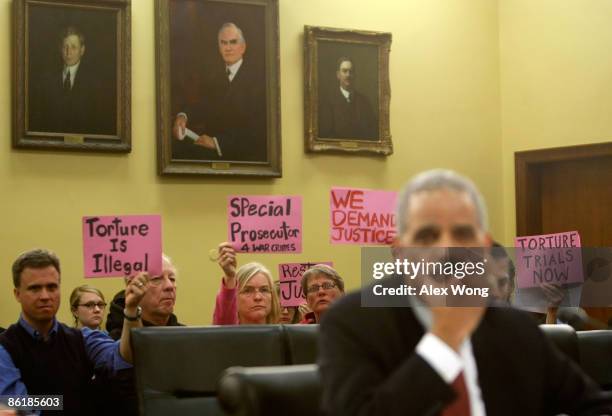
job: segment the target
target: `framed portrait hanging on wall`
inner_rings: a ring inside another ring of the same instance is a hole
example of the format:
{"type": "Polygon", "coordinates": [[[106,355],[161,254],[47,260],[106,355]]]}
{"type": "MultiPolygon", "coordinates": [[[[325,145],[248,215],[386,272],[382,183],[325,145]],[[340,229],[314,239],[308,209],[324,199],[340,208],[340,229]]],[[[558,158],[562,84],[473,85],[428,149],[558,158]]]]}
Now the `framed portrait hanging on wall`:
{"type": "Polygon", "coordinates": [[[305,26],[304,42],[305,58],[305,81],[304,85],[305,107],[304,111],[305,135],[305,149],[309,152],[335,151],[344,152],[363,152],[389,156],[393,151],[389,123],[390,88],[389,75],[389,58],[391,39],[390,33],[305,26]]]}
{"type": "Polygon", "coordinates": [[[19,148],[39,148],[96,151],[130,152],[131,146],[131,121],[130,0],[15,0],[13,4],[15,34],[14,91],[13,146],[19,148]]]}
{"type": "Polygon", "coordinates": [[[158,172],[163,175],[189,174],[204,175],[231,175],[273,177],[281,177],[281,156],[278,0],[156,0],[157,36],[158,172]]]}

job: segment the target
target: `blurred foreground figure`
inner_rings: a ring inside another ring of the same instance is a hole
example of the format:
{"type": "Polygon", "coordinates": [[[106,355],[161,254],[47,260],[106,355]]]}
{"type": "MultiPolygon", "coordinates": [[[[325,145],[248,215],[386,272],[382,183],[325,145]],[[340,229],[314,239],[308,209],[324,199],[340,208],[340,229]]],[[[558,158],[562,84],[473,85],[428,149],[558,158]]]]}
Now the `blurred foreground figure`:
{"type": "MultiPolygon", "coordinates": [[[[430,306],[439,304],[432,295],[420,296],[405,296],[405,307],[361,307],[361,293],[350,294],[339,300],[328,310],[322,320],[319,361],[323,386],[322,408],[326,414],[343,415],[487,415],[491,416],[510,415],[533,416],[565,414],[578,415],[608,414],[612,412],[609,397],[604,397],[595,384],[577,366],[551,345],[529,316],[512,308],[487,308],[488,298],[479,304],[476,300],[468,307],[430,306]]],[[[490,247],[491,239],[487,231],[486,209],[481,196],[471,181],[450,171],[436,170],[422,173],[408,183],[398,200],[398,230],[395,254],[407,247],[429,252],[454,247],[477,249],[490,247]]],[[[392,288],[409,281],[395,276],[375,282],[392,288]]],[[[413,285],[433,282],[427,278],[413,281],[413,285]]],[[[447,296],[441,305],[458,301],[447,296]]],[[[460,281],[456,274],[447,279],[456,283],[460,281]]],[[[370,286],[363,291],[373,291],[370,286]]]]}

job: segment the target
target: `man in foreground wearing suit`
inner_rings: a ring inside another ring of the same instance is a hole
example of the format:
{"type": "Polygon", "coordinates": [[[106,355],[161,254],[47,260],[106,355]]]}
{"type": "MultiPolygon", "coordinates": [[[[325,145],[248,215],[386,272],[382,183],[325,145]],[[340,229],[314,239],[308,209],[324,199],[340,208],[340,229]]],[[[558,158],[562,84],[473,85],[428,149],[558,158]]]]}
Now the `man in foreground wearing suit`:
{"type": "MultiPolygon", "coordinates": [[[[473,304],[469,307],[425,307],[422,302],[431,303],[431,299],[404,296],[406,307],[362,307],[360,293],[353,293],[338,301],[322,319],[319,362],[323,385],[323,409],[329,415],[481,415],[498,416],[509,415],[606,414],[611,412],[609,397],[602,396],[598,388],[577,366],[550,344],[529,316],[511,308],[495,308],[473,304]]],[[[479,193],[472,182],[452,172],[437,170],[423,173],[412,180],[399,197],[397,247],[437,249],[447,247],[491,247],[491,238],[487,231],[486,209],[479,193]]],[[[390,282],[403,279],[393,276],[385,281],[390,282]]]]}
{"type": "Polygon", "coordinates": [[[248,47],[241,29],[233,23],[224,23],[218,33],[218,49],[225,66],[212,71],[200,101],[191,108],[185,108],[176,116],[173,129],[173,156],[186,159],[205,159],[235,161],[267,161],[267,155],[265,73],[257,69],[251,60],[243,58],[248,47]],[[186,134],[188,125],[197,135],[186,134]]]}

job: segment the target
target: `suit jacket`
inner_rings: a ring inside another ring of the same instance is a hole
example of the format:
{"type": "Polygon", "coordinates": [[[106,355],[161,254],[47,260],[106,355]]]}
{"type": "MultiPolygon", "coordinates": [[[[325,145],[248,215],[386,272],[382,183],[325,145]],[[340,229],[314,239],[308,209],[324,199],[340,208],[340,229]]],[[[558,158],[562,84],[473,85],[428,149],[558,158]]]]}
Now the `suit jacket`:
{"type": "Polygon", "coordinates": [[[378,119],[374,114],[367,98],[357,91],[353,91],[350,96],[350,101],[349,103],[337,86],[327,97],[324,97],[319,106],[319,137],[330,138],[345,138],[368,139],[375,140],[379,138],[378,129],[378,119]]]}
{"type": "Polygon", "coordinates": [[[187,105],[180,110],[188,114],[188,127],[198,134],[205,134],[217,138],[223,156],[218,156],[216,152],[191,143],[188,139],[181,141],[173,140],[173,156],[177,158],[203,160],[248,161],[267,161],[267,147],[265,73],[252,67],[246,58],[230,84],[223,67],[212,73],[206,83],[200,101],[193,105],[187,105]]]}
{"type": "MultiPolygon", "coordinates": [[[[352,293],[341,299],[322,317],[319,362],[323,386],[323,411],[331,415],[438,415],[454,397],[454,392],[430,365],[414,351],[425,331],[410,308],[361,308],[361,293],[352,293]]],[[[602,396],[597,386],[576,365],[549,343],[541,331],[525,313],[509,308],[488,308],[481,323],[471,338],[483,400],[488,416],[504,416],[555,415],[561,413],[591,415],[611,412],[609,396],[602,396]]]]}
{"type": "Polygon", "coordinates": [[[114,83],[114,76],[109,78],[101,74],[96,75],[85,61],[81,61],[70,92],[63,91],[62,68],[56,68],[43,74],[41,78],[32,82],[33,87],[30,94],[29,119],[29,129],[35,131],[86,134],[100,134],[117,135],[117,129],[116,125],[117,115],[115,102],[116,98],[116,89],[114,83]]]}

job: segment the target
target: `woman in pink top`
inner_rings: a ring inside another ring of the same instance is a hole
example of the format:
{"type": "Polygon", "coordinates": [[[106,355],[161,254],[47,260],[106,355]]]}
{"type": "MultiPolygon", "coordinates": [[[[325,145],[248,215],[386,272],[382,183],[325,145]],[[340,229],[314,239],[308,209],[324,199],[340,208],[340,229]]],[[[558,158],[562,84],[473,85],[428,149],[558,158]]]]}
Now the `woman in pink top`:
{"type": "Polygon", "coordinates": [[[235,251],[229,243],[222,243],[219,247],[219,264],[224,273],[220,290],[217,295],[213,317],[213,324],[220,325],[253,324],[274,324],[278,322],[279,316],[279,300],[273,285],[271,274],[267,268],[259,263],[253,262],[245,264],[236,270],[237,264],[235,251]]]}

